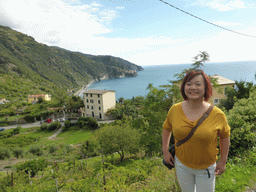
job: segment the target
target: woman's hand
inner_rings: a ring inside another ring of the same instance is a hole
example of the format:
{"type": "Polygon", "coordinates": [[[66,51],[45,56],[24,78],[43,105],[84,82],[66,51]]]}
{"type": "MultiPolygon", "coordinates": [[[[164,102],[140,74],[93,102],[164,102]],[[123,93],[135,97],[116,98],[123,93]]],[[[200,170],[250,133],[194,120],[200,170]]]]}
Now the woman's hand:
{"type": "Polygon", "coordinates": [[[224,171],[225,173],[226,167],[226,163],[224,163],[220,161],[219,161],[216,166],[215,173],[215,175],[221,175],[224,171]]]}
{"type": "Polygon", "coordinates": [[[164,155],[164,159],[165,163],[169,164],[173,166],[174,166],[174,159],[170,153],[171,152],[167,151],[162,155],[164,155]]]}

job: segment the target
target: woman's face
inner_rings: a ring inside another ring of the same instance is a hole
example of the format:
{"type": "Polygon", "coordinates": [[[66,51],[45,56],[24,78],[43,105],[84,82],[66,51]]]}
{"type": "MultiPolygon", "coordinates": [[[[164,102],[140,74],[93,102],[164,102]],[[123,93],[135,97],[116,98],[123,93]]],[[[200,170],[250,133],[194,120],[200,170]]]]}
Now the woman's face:
{"type": "Polygon", "coordinates": [[[188,100],[202,100],[204,96],[205,92],[205,86],[204,79],[202,75],[197,75],[189,81],[186,82],[184,90],[186,97],[187,95],[188,100]]]}

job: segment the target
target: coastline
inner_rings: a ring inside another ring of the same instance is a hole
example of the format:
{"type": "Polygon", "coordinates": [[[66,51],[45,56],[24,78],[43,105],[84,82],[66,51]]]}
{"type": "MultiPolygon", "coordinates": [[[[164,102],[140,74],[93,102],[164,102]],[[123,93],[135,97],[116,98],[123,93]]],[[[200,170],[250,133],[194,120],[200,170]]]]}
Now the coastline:
{"type": "Polygon", "coordinates": [[[92,84],[96,81],[90,81],[89,83],[83,86],[82,87],[82,88],[77,91],[74,95],[76,96],[80,96],[81,98],[81,95],[84,91],[86,89],[92,84]]]}

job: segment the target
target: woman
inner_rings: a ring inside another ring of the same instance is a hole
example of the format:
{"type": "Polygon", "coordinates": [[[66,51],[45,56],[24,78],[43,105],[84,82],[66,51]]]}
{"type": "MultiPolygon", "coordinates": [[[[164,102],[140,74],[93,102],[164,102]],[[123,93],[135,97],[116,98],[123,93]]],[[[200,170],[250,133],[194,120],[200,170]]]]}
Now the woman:
{"type": "Polygon", "coordinates": [[[192,70],[187,72],[181,86],[181,91],[184,101],[180,103],[173,105],[169,111],[166,119],[163,125],[163,129],[162,138],[163,144],[162,148],[164,156],[164,161],[172,165],[175,161],[176,174],[180,185],[183,192],[209,192],[213,192],[215,189],[215,175],[220,175],[225,171],[227,158],[229,149],[230,137],[230,129],[225,115],[219,108],[214,107],[210,114],[197,129],[192,137],[185,143],[175,149],[175,158],[168,152],[170,138],[172,132],[176,143],[176,142],[185,138],[193,127],[195,127],[199,119],[207,110],[211,104],[207,102],[212,93],[212,87],[209,77],[201,70],[192,70]],[[218,136],[220,143],[220,160],[216,165],[218,151],[217,146],[217,140],[218,136]]]}

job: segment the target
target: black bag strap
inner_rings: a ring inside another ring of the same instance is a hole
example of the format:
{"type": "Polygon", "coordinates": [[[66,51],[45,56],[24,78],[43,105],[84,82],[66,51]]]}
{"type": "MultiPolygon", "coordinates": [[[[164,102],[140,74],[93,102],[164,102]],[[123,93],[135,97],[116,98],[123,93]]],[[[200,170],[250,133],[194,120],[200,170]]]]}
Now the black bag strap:
{"type": "Polygon", "coordinates": [[[207,118],[214,107],[215,106],[211,105],[201,118],[198,120],[197,124],[190,132],[187,137],[182,140],[178,141],[175,146],[177,147],[181,145],[187,141],[191,138],[198,127],[203,121],[207,118]]]}

